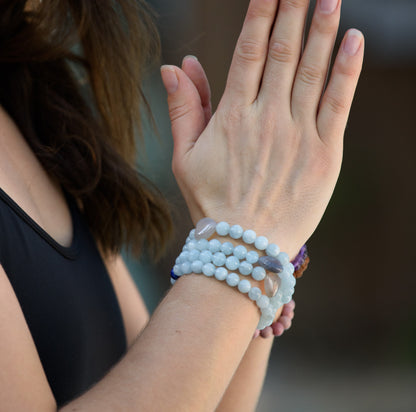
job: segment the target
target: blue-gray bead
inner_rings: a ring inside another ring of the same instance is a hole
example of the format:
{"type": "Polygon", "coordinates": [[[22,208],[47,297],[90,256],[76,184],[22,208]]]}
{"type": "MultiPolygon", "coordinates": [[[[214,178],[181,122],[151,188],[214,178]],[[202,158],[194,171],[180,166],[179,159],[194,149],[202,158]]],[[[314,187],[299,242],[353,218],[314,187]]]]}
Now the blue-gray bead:
{"type": "Polygon", "coordinates": [[[194,235],[196,240],[204,239],[208,239],[211,235],[215,233],[216,227],[216,223],[213,219],[209,218],[202,218],[197,224],[195,230],[195,235],[194,235]]]}
{"type": "Polygon", "coordinates": [[[232,287],[233,287],[237,286],[240,280],[238,275],[235,273],[229,273],[226,279],[227,284],[232,287]]]}
{"type": "Polygon", "coordinates": [[[280,261],[276,258],[268,256],[263,256],[259,258],[258,263],[261,267],[262,267],[267,271],[275,273],[280,273],[284,270],[283,266],[280,261]]]}
{"type": "Polygon", "coordinates": [[[227,269],[231,270],[235,270],[239,268],[240,263],[238,258],[234,256],[231,256],[227,258],[226,261],[225,266],[226,264],[227,269]]]}
{"type": "Polygon", "coordinates": [[[246,256],[246,261],[249,263],[254,264],[258,262],[259,256],[257,252],[255,251],[249,251],[246,256]]]}
{"type": "Polygon", "coordinates": [[[230,226],[227,222],[219,222],[216,226],[216,232],[221,236],[226,236],[229,234],[230,226]]]}
{"type": "Polygon", "coordinates": [[[234,225],[230,228],[229,233],[230,237],[234,239],[240,239],[243,234],[243,228],[239,225],[234,225]]]}
{"type": "Polygon", "coordinates": [[[239,245],[235,247],[233,252],[234,256],[235,256],[240,260],[242,260],[246,258],[247,253],[247,249],[242,245],[239,245]]]}

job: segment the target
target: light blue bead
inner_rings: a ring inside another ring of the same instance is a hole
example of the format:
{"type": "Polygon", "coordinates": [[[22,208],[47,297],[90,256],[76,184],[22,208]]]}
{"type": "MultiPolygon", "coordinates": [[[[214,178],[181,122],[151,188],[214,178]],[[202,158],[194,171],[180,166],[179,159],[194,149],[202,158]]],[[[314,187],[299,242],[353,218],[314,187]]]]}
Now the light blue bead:
{"type": "Polygon", "coordinates": [[[208,240],[204,239],[200,239],[202,240],[198,240],[197,243],[196,247],[199,251],[203,251],[208,249],[209,248],[209,244],[208,240]]]}
{"type": "Polygon", "coordinates": [[[243,228],[239,225],[234,225],[230,228],[229,233],[230,237],[234,239],[240,239],[243,233],[243,228]]]}
{"type": "Polygon", "coordinates": [[[188,236],[186,239],[185,243],[189,243],[189,241],[193,240],[188,236]]]}
{"type": "Polygon", "coordinates": [[[256,300],[259,299],[262,294],[261,290],[257,287],[252,287],[248,293],[249,298],[254,301],[258,301],[256,300]]]}
{"type": "Polygon", "coordinates": [[[253,279],[260,281],[264,280],[266,273],[265,269],[259,266],[258,266],[253,269],[252,274],[253,279]]]}
{"type": "Polygon", "coordinates": [[[180,253],[179,258],[181,263],[183,263],[189,260],[189,253],[188,251],[184,251],[180,253]]]}
{"type": "Polygon", "coordinates": [[[230,270],[235,270],[239,268],[240,263],[238,258],[234,256],[231,256],[226,259],[226,264],[225,262],[226,267],[230,270]]]}
{"type": "Polygon", "coordinates": [[[214,275],[215,273],[216,268],[215,267],[212,263],[207,263],[203,265],[202,269],[202,273],[207,276],[210,277],[214,275]]]}
{"type": "Polygon", "coordinates": [[[221,249],[222,244],[221,243],[218,239],[213,239],[209,241],[209,251],[214,254],[215,253],[220,251],[221,249]]]}
{"type": "Polygon", "coordinates": [[[230,226],[227,222],[219,222],[216,227],[216,232],[221,236],[226,236],[229,234],[230,226]]]}
{"type": "Polygon", "coordinates": [[[287,282],[290,277],[292,277],[292,274],[288,271],[286,270],[286,266],[284,270],[282,271],[284,272],[279,273],[279,276],[283,282],[287,282]]]}
{"type": "Polygon", "coordinates": [[[234,256],[235,256],[240,260],[242,260],[246,258],[247,253],[247,249],[242,245],[239,245],[235,247],[233,252],[234,256]]]}
{"type": "Polygon", "coordinates": [[[235,273],[229,273],[226,278],[226,281],[229,286],[233,287],[237,286],[240,280],[238,275],[235,273]]]}
{"type": "Polygon", "coordinates": [[[191,271],[194,273],[198,274],[202,272],[203,262],[200,261],[200,260],[196,260],[191,263],[191,271]]]}
{"type": "Polygon", "coordinates": [[[189,254],[188,260],[191,262],[195,261],[196,259],[197,261],[200,255],[200,252],[196,249],[194,249],[190,251],[189,254]]]}
{"type": "Polygon", "coordinates": [[[296,284],[296,278],[294,276],[290,276],[292,277],[289,277],[288,282],[288,284],[290,288],[294,288],[294,287],[296,284]]]}
{"type": "Polygon", "coordinates": [[[280,248],[276,245],[277,244],[271,243],[266,247],[266,254],[271,257],[275,257],[275,258],[279,255],[280,251],[280,248]]]}
{"type": "Polygon", "coordinates": [[[284,266],[290,263],[289,257],[286,252],[280,252],[278,256],[278,259],[284,266]]]}
{"type": "Polygon", "coordinates": [[[272,307],[268,306],[267,307],[262,309],[261,312],[263,317],[264,316],[266,318],[274,318],[274,317],[276,314],[276,312],[272,307]]]}
{"type": "Polygon", "coordinates": [[[257,235],[255,234],[257,233],[252,230],[246,230],[243,234],[243,241],[248,244],[252,244],[255,242],[257,235]]]}
{"type": "Polygon", "coordinates": [[[187,245],[188,244],[185,244],[182,249],[182,251],[189,251],[189,249],[187,245]]]}
{"type": "Polygon", "coordinates": [[[180,265],[180,269],[183,274],[190,274],[191,272],[191,266],[190,262],[185,262],[180,265]]]}
{"type": "Polygon", "coordinates": [[[249,263],[254,264],[258,262],[259,256],[257,252],[255,251],[249,251],[246,256],[246,261],[249,263]]]}
{"type": "Polygon", "coordinates": [[[170,277],[170,281],[171,285],[174,285],[176,281],[175,279],[171,278],[170,277]]]}
{"type": "Polygon", "coordinates": [[[251,288],[251,284],[248,280],[244,279],[245,280],[241,280],[238,284],[238,290],[242,293],[247,293],[249,292],[251,288]]]}
{"type": "Polygon", "coordinates": [[[192,240],[187,243],[188,250],[191,251],[195,249],[196,249],[197,245],[197,241],[196,240],[192,240]]]}
{"type": "Polygon", "coordinates": [[[263,309],[270,305],[270,300],[267,296],[263,295],[257,299],[257,306],[261,309],[263,309]]]}
{"type": "Polygon", "coordinates": [[[285,264],[285,268],[292,274],[293,274],[295,270],[294,271],[294,266],[290,261],[286,266],[285,264]]]}
{"type": "Polygon", "coordinates": [[[227,256],[232,254],[234,250],[234,245],[230,242],[226,242],[222,244],[221,248],[221,252],[222,252],[227,256]]]}
{"type": "Polygon", "coordinates": [[[226,261],[226,257],[224,253],[220,252],[218,252],[213,255],[212,262],[215,266],[222,266],[224,265],[226,261]]]}
{"type": "Polygon", "coordinates": [[[190,232],[189,237],[190,239],[194,239],[195,237],[195,229],[192,229],[190,232]]]}
{"type": "Polygon", "coordinates": [[[173,271],[176,276],[181,276],[182,274],[182,272],[180,268],[180,265],[174,265],[173,270],[173,271]]]}
{"type": "Polygon", "coordinates": [[[285,304],[289,303],[292,299],[292,295],[288,296],[287,294],[285,297],[284,295],[282,300],[283,304],[285,304]]]}
{"type": "Polygon", "coordinates": [[[201,252],[199,256],[199,260],[201,260],[204,264],[209,263],[212,261],[212,253],[207,250],[205,250],[201,252]]]}
{"type": "Polygon", "coordinates": [[[252,264],[251,264],[246,261],[244,261],[240,263],[239,268],[239,272],[243,275],[247,276],[251,274],[253,270],[253,268],[252,264]]]}
{"type": "Polygon", "coordinates": [[[222,281],[226,279],[229,272],[223,267],[220,267],[216,269],[215,274],[215,278],[218,280],[222,281]]]}
{"type": "Polygon", "coordinates": [[[264,250],[267,248],[268,244],[268,240],[266,237],[262,236],[258,236],[255,241],[254,243],[255,247],[259,250],[264,250]]]}
{"type": "Polygon", "coordinates": [[[175,264],[178,265],[182,263],[182,261],[179,256],[178,256],[175,261],[175,264]]]}

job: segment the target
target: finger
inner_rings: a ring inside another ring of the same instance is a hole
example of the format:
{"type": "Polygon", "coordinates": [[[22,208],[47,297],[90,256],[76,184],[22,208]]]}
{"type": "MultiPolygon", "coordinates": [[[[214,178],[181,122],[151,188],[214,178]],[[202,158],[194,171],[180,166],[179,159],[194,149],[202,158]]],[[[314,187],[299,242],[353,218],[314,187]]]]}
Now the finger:
{"type": "Polygon", "coordinates": [[[308,118],[315,123],[319,103],[326,78],[339,25],[341,0],[318,0],[306,46],[296,75],[292,96],[292,113],[295,119],[298,118],[303,119],[308,118]]]}
{"type": "Polygon", "coordinates": [[[364,47],[364,38],[361,32],[352,28],[347,33],[340,47],[332,72],[330,80],[321,102],[318,114],[317,123],[318,132],[322,140],[327,143],[338,142],[339,136],[343,136],[354,95],[363,63],[364,47]]]}
{"type": "Polygon", "coordinates": [[[291,93],[294,79],[299,60],[302,47],[304,29],[306,17],[309,5],[309,0],[280,0],[279,9],[274,29],[270,39],[267,60],[264,72],[262,86],[259,95],[259,99],[263,100],[268,104],[272,102],[276,105],[276,100],[288,104],[281,106],[289,108],[291,93]]]}
{"type": "Polygon", "coordinates": [[[186,56],[183,60],[182,65],[182,69],[192,81],[197,89],[201,100],[201,104],[204,112],[205,118],[205,123],[208,123],[212,116],[211,93],[209,82],[207,78],[206,74],[202,66],[198,60],[195,56],[186,56]]]}
{"type": "Polygon", "coordinates": [[[278,0],[251,0],[240,37],[239,37],[228,76],[226,88],[223,99],[234,103],[236,99],[244,104],[251,104],[257,97],[266,58],[269,38],[277,10],[278,0]]]}
{"type": "Polygon", "coordinates": [[[201,102],[201,98],[195,85],[183,71],[177,67],[173,66],[162,66],[161,71],[162,79],[168,94],[168,105],[171,122],[172,133],[174,141],[174,156],[184,154],[192,148],[195,142],[205,127],[205,117],[201,102]]]}

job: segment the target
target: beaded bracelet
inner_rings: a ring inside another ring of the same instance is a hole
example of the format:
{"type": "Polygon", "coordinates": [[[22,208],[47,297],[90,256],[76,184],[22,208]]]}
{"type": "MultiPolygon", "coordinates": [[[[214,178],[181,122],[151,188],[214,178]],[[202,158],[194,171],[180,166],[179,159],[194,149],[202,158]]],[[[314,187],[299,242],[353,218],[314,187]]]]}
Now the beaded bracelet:
{"type": "Polygon", "coordinates": [[[284,304],[289,302],[292,298],[296,281],[293,275],[295,269],[293,264],[289,262],[289,256],[284,252],[280,252],[278,245],[269,242],[265,236],[257,236],[255,232],[251,230],[244,231],[240,225],[231,226],[225,222],[217,223],[209,218],[203,218],[189,234],[182,252],[177,259],[171,273],[171,283],[174,284],[179,277],[191,273],[201,273],[209,277],[214,277],[218,280],[226,282],[230,287],[236,287],[241,293],[245,294],[256,303],[261,312],[261,317],[257,329],[261,330],[271,325],[278,309],[284,304]],[[257,250],[267,254],[261,257],[256,251],[249,251],[242,245],[235,246],[230,242],[221,243],[218,239],[207,240],[216,232],[220,237],[229,236],[234,239],[242,239],[246,244],[254,246],[257,250]],[[238,274],[233,271],[238,270],[245,277],[251,275],[254,279],[259,281],[264,280],[265,296],[258,287],[252,287],[249,280],[240,278],[238,274]],[[253,264],[258,264],[254,268],[253,264]]]}

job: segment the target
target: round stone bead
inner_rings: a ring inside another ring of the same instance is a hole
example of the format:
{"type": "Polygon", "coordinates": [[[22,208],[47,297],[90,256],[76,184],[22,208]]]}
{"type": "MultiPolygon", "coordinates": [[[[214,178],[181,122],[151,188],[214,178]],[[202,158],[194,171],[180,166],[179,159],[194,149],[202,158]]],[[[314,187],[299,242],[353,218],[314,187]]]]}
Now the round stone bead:
{"type": "Polygon", "coordinates": [[[248,293],[249,298],[254,301],[256,301],[260,298],[262,294],[261,290],[257,287],[252,287],[248,293]]]}
{"type": "Polygon", "coordinates": [[[204,239],[208,239],[214,232],[215,234],[216,227],[216,223],[213,219],[209,218],[202,218],[197,224],[195,230],[195,235],[194,235],[196,240],[204,239]]]}
{"type": "Polygon", "coordinates": [[[188,251],[184,251],[180,253],[179,258],[181,263],[183,263],[189,260],[189,253],[188,251]]]}
{"type": "Polygon", "coordinates": [[[255,242],[257,235],[255,234],[257,233],[252,230],[245,230],[243,234],[243,241],[248,244],[252,244],[255,242]]]}
{"type": "Polygon", "coordinates": [[[271,318],[270,317],[274,318],[275,314],[275,312],[272,307],[268,306],[267,307],[261,310],[262,315],[267,318],[271,318]]]}
{"type": "Polygon", "coordinates": [[[271,243],[266,247],[266,254],[271,257],[275,257],[275,258],[279,255],[280,251],[280,248],[276,245],[277,244],[271,243]]]}
{"type": "Polygon", "coordinates": [[[248,280],[244,279],[245,280],[241,280],[238,284],[238,290],[242,293],[247,293],[249,292],[251,288],[251,284],[248,280]]]}
{"type": "Polygon", "coordinates": [[[235,247],[233,252],[234,256],[241,260],[245,259],[247,254],[247,250],[243,245],[239,245],[235,247]]]}
{"type": "Polygon", "coordinates": [[[255,241],[254,243],[255,247],[259,250],[264,250],[267,248],[268,244],[268,240],[266,237],[262,236],[258,236],[255,241]]]}
{"type": "Polygon", "coordinates": [[[191,272],[191,266],[190,262],[185,262],[180,265],[180,269],[183,274],[190,274],[191,272]]]}
{"type": "Polygon", "coordinates": [[[240,280],[238,275],[235,273],[229,273],[226,278],[226,281],[229,286],[233,287],[237,286],[240,280]]]}
{"type": "Polygon", "coordinates": [[[216,225],[216,231],[218,235],[222,236],[226,236],[229,234],[230,226],[227,222],[221,222],[216,225]]]}
{"type": "Polygon", "coordinates": [[[197,241],[197,243],[196,247],[199,251],[203,251],[208,249],[209,247],[209,242],[205,239],[201,239],[197,241]]]}
{"type": "Polygon", "coordinates": [[[255,251],[249,251],[246,256],[246,261],[249,263],[254,264],[258,262],[259,256],[257,252],[255,251]]]}
{"type": "Polygon", "coordinates": [[[258,263],[258,264],[266,270],[275,273],[280,273],[283,271],[283,267],[279,260],[276,258],[268,256],[263,256],[259,258],[258,263]]]}
{"type": "Polygon", "coordinates": [[[202,269],[202,273],[207,276],[210,277],[214,275],[215,273],[215,266],[211,263],[207,263],[203,265],[202,269]]]}
{"type": "Polygon", "coordinates": [[[176,264],[175,266],[174,264],[173,270],[174,274],[178,276],[181,276],[182,274],[181,269],[180,271],[180,266],[176,264]]]}
{"type": "Polygon", "coordinates": [[[213,255],[212,262],[215,266],[222,266],[224,265],[226,261],[226,257],[224,253],[220,252],[218,252],[213,255]]]}
{"type": "Polygon", "coordinates": [[[172,278],[170,278],[170,281],[171,285],[174,285],[176,281],[177,280],[175,280],[172,278]]]}
{"type": "Polygon", "coordinates": [[[178,265],[182,263],[181,259],[178,257],[177,257],[175,261],[175,264],[178,265]]]}
{"type": "Polygon", "coordinates": [[[216,269],[215,274],[215,278],[218,280],[222,281],[226,279],[229,272],[223,267],[220,267],[216,269]]]}
{"type": "Polygon", "coordinates": [[[209,241],[209,251],[214,254],[220,251],[221,249],[222,244],[221,243],[218,239],[213,239],[209,241]]]}
{"type": "Polygon", "coordinates": [[[284,267],[291,273],[289,274],[293,274],[295,271],[294,265],[290,262],[284,267]]]}
{"type": "Polygon", "coordinates": [[[200,260],[196,260],[191,263],[191,268],[192,272],[196,274],[200,274],[202,272],[202,268],[204,264],[200,260]]]}
{"type": "Polygon", "coordinates": [[[253,279],[258,280],[256,281],[261,281],[265,278],[266,274],[266,273],[265,269],[260,266],[258,266],[253,269],[252,274],[253,279]]]}
{"type": "Polygon", "coordinates": [[[212,253],[207,250],[205,250],[201,252],[199,256],[199,260],[203,262],[204,264],[209,263],[212,261],[212,253]]]}
{"type": "Polygon", "coordinates": [[[188,259],[191,263],[192,262],[198,259],[200,255],[201,251],[200,253],[197,249],[190,250],[188,259]]]}
{"type": "Polygon", "coordinates": [[[290,295],[285,295],[282,300],[283,304],[285,304],[289,303],[292,299],[292,295],[288,296],[290,295]]]}
{"type": "Polygon", "coordinates": [[[190,240],[195,239],[195,229],[193,229],[190,231],[189,238],[192,239],[190,240]]]}
{"type": "Polygon", "coordinates": [[[226,242],[222,244],[221,248],[221,252],[225,254],[227,256],[232,254],[234,249],[234,245],[230,242],[226,242]]]}
{"type": "Polygon", "coordinates": [[[253,268],[252,264],[251,264],[246,261],[244,261],[240,263],[239,268],[239,272],[243,275],[247,276],[251,274],[253,270],[253,268]]]}
{"type": "Polygon", "coordinates": [[[269,306],[270,300],[267,296],[263,295],[261,295],[257,300],[257,306],[261,309],[263,309],[269,306]]]}
{"type": "Polygon", "coordinates": [[[234,239],[240,239],[243,234],[243,228],[239,225],[234,225],[230,228],[229,233],[230,237],[234,239]]]}
{"type": "Polygon", "coordinates": [[[197,241],[195,240],[191,240],[187,243],[188,251],[192,251],[192,250],[196,249],[197,245],[197,241]]]}
{"type": "Polygon", "coordinates": [[[286,265],[289,263],[290,263],[289,256],[284,252],[280,252],[278,256],[279,261],[285,266],[286,265]]]}
{"type": "Polygon", "coordinates": [[[226,261],[225,266],[226,264],[227,269],[231,270],[235,270],[239,268],[240,263],[238,258],[234,256],[231,256],[227,258],[226,261]]]}

